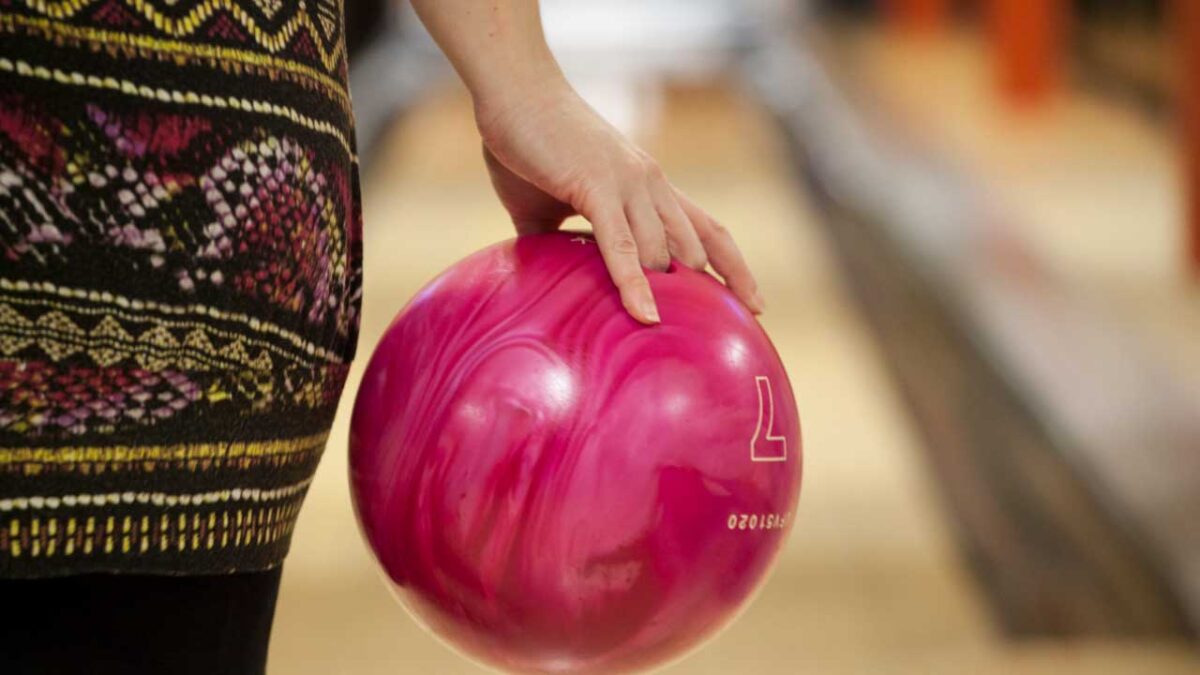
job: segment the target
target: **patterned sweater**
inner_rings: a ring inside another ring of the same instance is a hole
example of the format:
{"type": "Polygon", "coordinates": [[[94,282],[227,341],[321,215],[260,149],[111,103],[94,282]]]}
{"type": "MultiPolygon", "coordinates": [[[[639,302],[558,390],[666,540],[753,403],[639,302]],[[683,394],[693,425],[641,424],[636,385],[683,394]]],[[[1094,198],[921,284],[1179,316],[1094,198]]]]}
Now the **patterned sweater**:
{"type": "Polygon", "coordinates": [[[0,577],[31,577],[99,571],[180,574],[259,570],[281,563],[309,482],[320,457],[355,347],[361,290],[359,196],[339,0],[0,0],[0,577]]]}

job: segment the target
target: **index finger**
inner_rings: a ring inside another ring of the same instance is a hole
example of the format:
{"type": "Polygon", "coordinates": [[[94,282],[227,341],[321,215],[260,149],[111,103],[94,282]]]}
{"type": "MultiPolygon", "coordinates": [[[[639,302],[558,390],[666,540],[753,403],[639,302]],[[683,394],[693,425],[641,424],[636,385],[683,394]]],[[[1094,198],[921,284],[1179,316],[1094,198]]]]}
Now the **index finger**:
{"type": "Polygon", "coordinates": [[[583,214],[592,224],[594,234],[609,274],[620,293],[623,305],[633,318],[644,324],[656,324],[661,321],[648,281],[639,260],[638,247],[623,209],[617,208],[588,211],[583,214]]]}

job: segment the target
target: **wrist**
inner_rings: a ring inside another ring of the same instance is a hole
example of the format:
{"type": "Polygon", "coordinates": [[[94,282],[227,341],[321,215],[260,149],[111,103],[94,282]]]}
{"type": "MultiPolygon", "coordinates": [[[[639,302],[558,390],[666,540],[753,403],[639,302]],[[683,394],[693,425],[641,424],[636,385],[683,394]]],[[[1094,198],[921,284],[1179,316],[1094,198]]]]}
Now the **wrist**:
{"type": "Polygon", "coordinates": [[[552,61],[537,68],[531,68],[506,73],[503,78],[497,78],[487,87],[472,88],[471,92],[477,125],[483,130],[524,114],[531,110],[551,108],[554,102],[576,94],[556,63],[552,61]]]}
{"type": "Polygon", "coordinates": [[[554,57],[548,56],[534,59],[522,59],[517,62],[495,68],[493,73],[474,82],[467,82],[476,111],[503,111],[534,99],[559,95],[572,90],[554,57]]]}

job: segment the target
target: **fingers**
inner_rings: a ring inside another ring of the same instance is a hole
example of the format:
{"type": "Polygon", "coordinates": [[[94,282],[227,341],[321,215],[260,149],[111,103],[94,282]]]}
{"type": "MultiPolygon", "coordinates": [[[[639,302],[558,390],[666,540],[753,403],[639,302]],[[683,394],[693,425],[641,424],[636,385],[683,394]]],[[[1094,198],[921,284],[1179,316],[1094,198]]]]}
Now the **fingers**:
{"type": "Polygon", "coordinates": [[[670,254],[668,248],[667,236],[663,222],[654,203],[645,190],[635,190],[628,200],[624,210],[637,246],[639,260],[642,266],[648,269],[665,272],[670,263],[670,254]]]}
{"type": "Polygon", "coordinates": [[[668,182],[653,160],[627,171],[625,177],[633,180],[617,182],[617,186],[591,192],[578,201],[580,214],[590,221],[610,276],[618,289],[624,306],[633,318],[645,324],[658,324],[660,318],[645,270],[667,270],[673,257],[694,270],[702,270],[710,263],[731,290],[748,309],[757,314],[764,310],[764,303],[754,278],[729,232],[668,182]]]}
{"type": "Polygon", "coordinates": [[[733,292],[752,312],[759,314],[764,311],[765,306],[755,280],[729,232],[695,204],[680,191],[674,190],[678,203],[689,218],[697,236],[707,254],[714,269],[724,280],[726,284],[733,292]]]}
{"type": "Polygon", "coordinates": [[[592,224],[594,234],[609,273],[619,292],[625,308],[635,320],[645,324],[656,324],[660,322],[659,314],[639,256],[639,244],[620,205],[620,199],[600,200],[604,204],[593,210],[586,210],[583,214],[592,224]]]}
{"type": "Polygon", "coordinates": [[[696,229],[681,206],[672,187],[664,178],[653,182],[650,188],[655,207],[662,221],[671,257],[696,270],[704,270],[708,263],[707,255],[697,233],[696,229]]]}

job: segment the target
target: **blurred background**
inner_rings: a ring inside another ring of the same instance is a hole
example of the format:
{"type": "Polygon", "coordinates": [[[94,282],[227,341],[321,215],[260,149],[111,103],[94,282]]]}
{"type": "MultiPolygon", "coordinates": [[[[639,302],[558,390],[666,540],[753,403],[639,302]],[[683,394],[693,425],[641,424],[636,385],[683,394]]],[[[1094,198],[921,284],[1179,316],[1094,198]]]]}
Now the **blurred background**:
{"type": "MultiPolygon", "coordinates": [[[[767,586],[738,623],[670,673],[1200,673],[1200,29],[1200,2],[1192,0],[542,0],[548,37],[573,82],[594,106],[658,157],[674,181],[733,231],[759,280],[769,307],[763,319],[791,374],[805,426],[805,484],[791,540],[767,586]]],[[[367,356],[390,318],[423,283],[457,259],[512,232],[486,180],[467,96],[407,8],[373,0],[345,0],[364,175],[366,301],[360,355],[367,356]]],[[[271,656],[273,674],[482,673],[423,633],[388,594],[354,525],[345,475],[349,404],[344,403],[286,566],[271,656]]]]}

